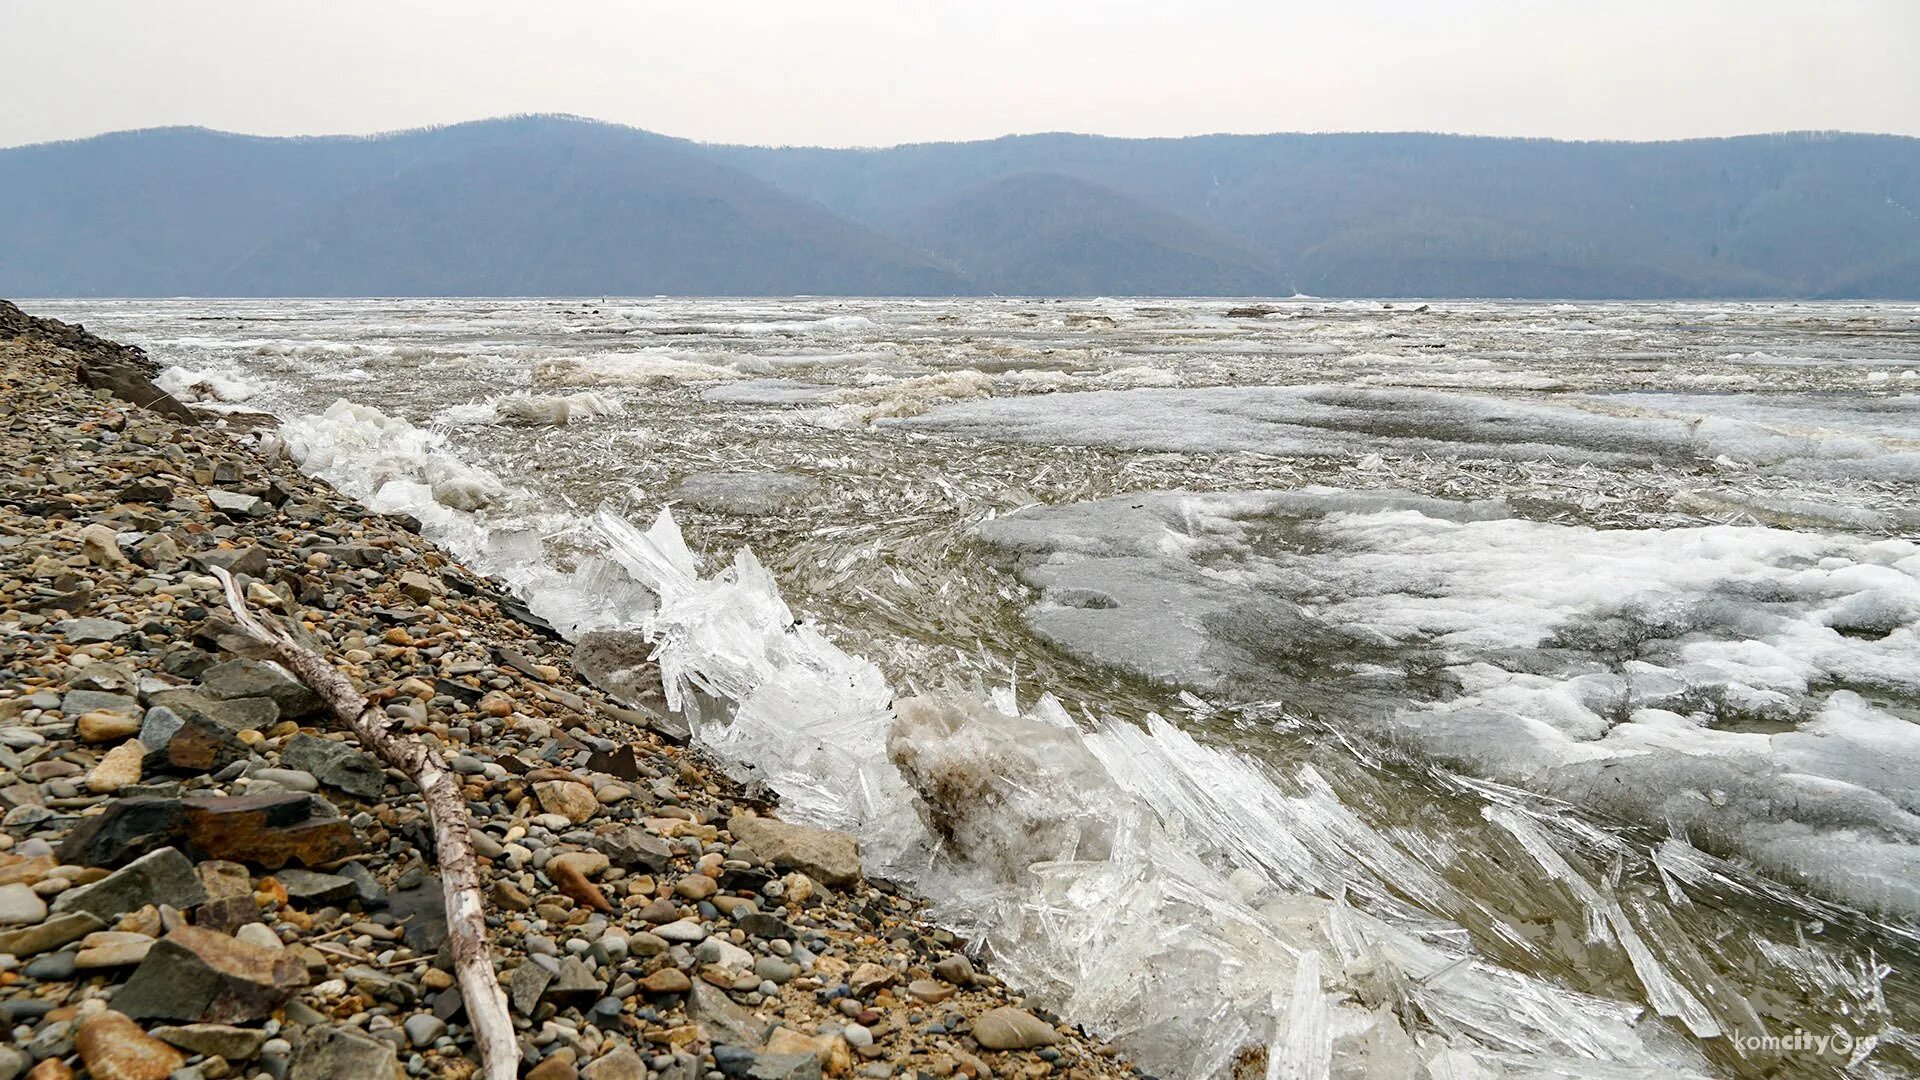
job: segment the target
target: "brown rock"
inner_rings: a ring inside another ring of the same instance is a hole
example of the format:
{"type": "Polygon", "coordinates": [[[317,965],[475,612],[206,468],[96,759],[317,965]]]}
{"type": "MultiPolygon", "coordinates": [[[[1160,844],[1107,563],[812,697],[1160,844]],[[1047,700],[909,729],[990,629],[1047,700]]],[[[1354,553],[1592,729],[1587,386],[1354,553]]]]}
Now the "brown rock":
{"type": "Polygon", "coordinates": [[[304,964],[290,951],[261,948],[204,928],[182,925],[156,943],[128,981],[116,994],[113,1002],[132,1018],[150,1017],[195,1022],[237,1023],[264,1019],[308,982],[304,964]]]}
{"type": "Polygon", "coordinates": [[[73,1080],[75,1073],[62,1059],[50,1057],[41,1061],[25,1074],[23,1080],[73,1080]]]}
{"type": "Polygon", "coordinates": [[[137,740],[130,740],[108,751],[86,776],[86,783],[89,791],[99,794],[113,793],[140,780],[143,761],[146,755],[145,748],[137,740]]]}
{"type": "Polygon", "coordinates": [[[347,819],[337,816],[328,802],[307,792],[276,792],[259,795],[185,800],[187,843],[207,858],[233,860],[276,870],[290,863],[309,867],[332,863],[362,850],[347,819]]]}
{"type": "Polygon", "coordinates": [[[688,992],[692,986],[690,978],[683,972],[676,968],[662,968],[643,979],[640,985],[646,992],[654,994],[671,994],[688,992]]]}
{"type": "Polygon", "coordinates": [[[894,982],[898,976],[894,970],[885,966],[873,963],[863,963],[854,969],[848,980],[850,988],[857,994],[864,995],[894,982]]]}
{"type": "Polygon", "coordinates": [[[544,811],[561,815],[574,824],[580,824],[590,819],[599,809],[600,805],[591,788],[584,784],[568,780],[551,780],[535,783],[534,793],[544,811]]]}
{"type": "Polygon", "coordinates": [[[915,979],[907,985],[907,993],[915,999],[928,1004],[938,1004],[950,998],[957,990],[954,986],[939,981],[927,979],[915,979]]]}
{"type": "Polygon", "coordinates": [[[81,532],[82,550],[90,562],[103,567],[117,567],[127,565],[127,560],[119,545],[115,530],[104,524],[96,523],[86,526],[81,532]]]}
{"type": "Polygon", "coordinates": [[[100,931],[89,934],[80,942],[81,947],[75,957],[75,967],[82,970],[131,966],[141,962],[154,943],[154,939],[146,934],[126,931],[100,931]]]}
{"type": "Polygon", "coordinates": [[[613,914],[616,910],[597,886],[590,881],[575,864],[560,862],[556,860],[548,864],[547,872],[561,893],[582,904],[607,914],[613,914]]]}
{"type": "Polygon", "coordinates": [[[606,872],[611,866],[610,859],[605,854],[595,851],[570,851],[553,856],[548,863],[549,872],[553,866],[563,864],[574,868],[587,877],[594,877],[606,872]]]}
{"type": "Polygon", "coordinates": [[[84,818],[58,849],[61,860],[82,866],[118,866],[133,858],[167,846],[179,846],[205,858],[249,862],[275,870],[290,862],[310,866],[335,862],[361,850],[350,824],[324,799],[308,793],[279,791],[256,795],[178,799],[154,798],[125,798],[112,801],[103,813],[84,818]]]}
{"type": "Polygon", "coordinates": [[[1058,1035],[1053,1026],[1023,1010],[1009,1006],[1003,1006],[988,1011],[975,1019],[972,1028],[974,1039],[984,1048],[991,1050],[1027,1049],[1053,1045],[1058,1041],[1058,1035]]]}
{"type": "Polygon", "coordinates": [[[690,874],[680,878],[675,884],[675,892],[688,900],[697,901],[709,899],[718,891],[718,884],[714,879],[703,874],[690,874]]]}
{"type": "Polygon", "coordinates": [[[563,1047],[548,1056],[526,1073],[525,1080],[577,1080],[577,1072],[575,1066],[576,1054],[572,1049],[563,1047]]]}
{"type": "Polygon", "coordinates": [[[512,883],[505,880],[495,880],[492,891],[493,900],[502,908],[514,911],[528,911],[532,906],[532,901],[528,894],[512,883]]]}
{"type": "Polygon", "coordinates": [[[609,751],[594,751],[588,761],[587,767],[594,771],[608,774],[625,781],[640,780],[649,776],[646,753],[635,745],[620,745],[609,751]]]}
{"type": "Polygon", "coordinates": [[[184,1067],[186,1059],[181,1053],[166,1043],[147,1034],[127,1016],[114,1010],[102,1010],[83,1021],[78,1030],[75,1046],[88,1072],[94,1080],[164,1080],[176,1070],[184,1067]]]}
{"type": "Polygon", "coordinates": [[[140,730],[142,720],[129,714],[110,710],[94,710],[80,716],[76,722],[76,732],[82,741],[89,743],[112,742],[128,738],[140,730]]]}

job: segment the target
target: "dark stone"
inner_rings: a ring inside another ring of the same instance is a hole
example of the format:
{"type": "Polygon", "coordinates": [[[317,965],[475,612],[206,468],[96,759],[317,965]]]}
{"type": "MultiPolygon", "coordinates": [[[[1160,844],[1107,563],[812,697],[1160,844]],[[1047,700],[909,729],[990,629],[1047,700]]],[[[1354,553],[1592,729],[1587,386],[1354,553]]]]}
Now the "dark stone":
{"type": "Polygon", "coordinates": [[[388,898],[386,892],[372,873],[361,862],[349,862],[342,865],[336,872],[339,876],[347,878],[353,882],[355,889],[354,897],[366,911],[388,907],[388,898]]]}
{"type": "Polygon", "coordinates": [[[255,660],[236,660],[212,666],[200,678],[200,689],[210,696],[223,701],[244,698],[266,698],[274,703],[282,720],[299,720],[324,712],[326,705],[315,692],[272,665],[255,660]]]}
{"type": "Polygon", "coordinates": [[[744,1077],[755,1061],[756,1055],[752,1049],[731,1045],[717,1045],[711,1049],[716,1068],[726,1076],[735,1077],[744,1077]]]}
{"type": "Polygon", "coordinates": [[[606,986],[597,975],[593,966],[576,956],[568,956],[560,961],[559,972],[546,988],[544,997],[562,1007],[586,1005],[606,993],[606,986]]]}
{"type": "Polygon", "coordinates": [[[342,974],[347,983],[356,991],[375,1001],[383,1001],[409,1009],[418,999],[419,989],[410,979],[364,966],[354,966],[346,969],[342,974]]]}
{"type": "Polygon", "coordinates": [[[169,706],[157,706],[149,710],[140,734],[140,741],[149,748],[145,767],[195,774],[215,774],[234,762],[248,759],[251,751],[234,732],[202,711],[191,709],[185,718],[169,706]]]}
{"type": "Polygon", "coordinates": [[[116,866],[124,861],[177,845],[203,858],[228,859],[277,869],[291,862],[311,866],[331,863],[361,850],[350,824],[325,800],[306,792],[272,792],[257,795],[189,798],[125,798],[112,801],[103,813],[84,819],[59,848],[62,861],[87,866],[116,866]]]}
{"type": "Polygon", "coordinates": [[[531,1017],[556,975],[529,957],[514,969],[509,978],[508,993],[510,1003],[515,1011],[522,1015],[531,1017]]]}
{"type": "Polygon", "coordinates": [[[26,964],[22,971],[27,978],[44,982],[65,982],[73,979],[76,969],[76,951],[59,951],[42,955],[26,964]]]}
{"type": "Polygon", "coordinates": [[[161,657],[161,667],[164,672],[181,678],[194,679],[215,663],[214,657],[204,651],[188,646],[182,646],[170,650],[161,657]]]}
{"type": "Polygon", "coordinates": [[[90,867],[120,867],[137,858],[173,845],[185,830],[185,812],[180,800],[164,798],[121,798],[112,802],[104,813],[84,818],[58,848],[58,857],[62,863],[90,867]]]}
{"type": "Polygon", "coordinates": [[[286,1080],[392,1080],[402,1075],[395,1046],[351,1028],[330,1027],[311,1034],[298,1042],[288,1067],[286,1080]]]}
{"type": "Polygon", "coordinates": [[[173,499],[173,488],[166,484],[149,480],[136,480],[124,489],[119,497],[122,502],[137,503],[161,504],[173,499]]]}
{"type": "Polygon", "coordinates": [[[765,870],[757,868],[724,868],[719,879],[721,888],[730,892],[758,893],[762,887],[774,879],[774,875],[765,870]]]}
{"type": "Polygon", "coordinates": [[[291,737],[280,751],[281,766],[307,771],[322,783],[363,798],[370,799],[379,797],[386,783],[384,772],[376,759],[346,743],[300,733],[291,737]]]}
{"type": "Polygon", "coordinates": [[[275,872],[274,877],[286,890],[290,899],[304,906],[310,906],[342,903],[357,897],[358,887],[355,881],[349,877],[294,868],[288,868],[275,872]]]}
{"type": "Polygon", "coordinates": [[[234,732],[245,730],[266,730],[279,720],[279,708],[268,698],[239,698],[224,700],[192,687],[158,692],[149,696],[149,705],[167,707],[184,719],[200,716],[218,726],[234,732]]]}
{"type": "Polygon", "coordinates": [[[204,571],[212,567],[219,567],[236,576],[263,577],[271,565],[269,556],[265,550],[256,546],[249,546],[244,548],[216,549],[196,553],[191,559],[204,571]]]}
{"type": "Polygon", "coordinates": [[[405,925],[404,935],[407,945],[421,955],[436,953],[445,944],[448,936],[444,896],[440,877],[423,873],[417,881],[407,882],[404,877],[388,895],[391,914],[405,925]]]}
{"type": "Polygon", "coordinates": [[[80,911],[110,923],[120,916],[150,904],[164,904],[183,909],[205,902],[207,895],[186,856],[173,847],[163,847],[137,858],[95,883],[70,889],[60,894],[51,906],[54,913],[80,911]]]}
{"type": "Polygon", "coordinates": [[[308,981],[304,963],[290,950],[262,948],[205,928],[182,925],[155,943],[129,979],[113,996],[113,1008],[135,1019],[157,1018],[193,1022],[243,1023],[267,1018],[308,981]]]}
{"type": "Polygon", "coordinates": [[[647,760],[647,755],[638,747],[631,745],[622,745],[606,751],[595,751],[589,758],[587,765],[588,769],[614,776],[622,780],[631,781],[651,778],[655,775],[647,760]]]}
{"type": "Polygon", "coordinates": [[[258,903],[251,893],[212,898],[195,911],[195,925],[224,933],[231,934],[244,925],[263,921],[258,903]]]}
{"type": "Polygon", "coordinates": [[[537,671],[535,663],[523,654],[511,649],[495,646],[492,651],[497,663],[519,672],[537,682],[545,681],[544,677],[537,671]]]}
{"type": "Polygon", "coordinates": [[[436,678],[434,685],[436,694],[443,695],[460,701],[468,705],[476,704],[484,695],[486,691],[444,678],[436,678]]]}
{"type": "Polygon", "coordinates": [[[795,929],[783,920],[771,914],[759,912],[751,912],[738,917],[735,922],[740,929],[751,936],[764,939],[781,939],[794,940],[797,936],[795,929]]]}
{"type": "Polygon", "coordinates": [[[683,715],[670,712],[660,712],[651,717],[650,727],[665,740],[676,745],[686,745],[691,739],[690,724],[683,715]]]}
{"type": "Polygon", "coordinates": [[[524,603],[505,594],[500,594],[493,597],[503,613],[529,627],[556,642],[564,642],[564,638],[549,623],[530,612],[524,603]]]}
{"type": "Polygon", "coordinates": [[[593,837],[592,843],[595,848],[607,856],[612,863],[626,869],[643,869],[656,874],[664,871],[671,862],[673,852],[666,841],[637,826],[618,826],[593,837]]]}
{"type": "Polygon", "coordinates": [[[356,568],[374,568],[386,566],[388,555],[384,550],[368,545],[344,544],[321,545],[315,550],[326,555],[335,562],[347,567],[356,568]]]}

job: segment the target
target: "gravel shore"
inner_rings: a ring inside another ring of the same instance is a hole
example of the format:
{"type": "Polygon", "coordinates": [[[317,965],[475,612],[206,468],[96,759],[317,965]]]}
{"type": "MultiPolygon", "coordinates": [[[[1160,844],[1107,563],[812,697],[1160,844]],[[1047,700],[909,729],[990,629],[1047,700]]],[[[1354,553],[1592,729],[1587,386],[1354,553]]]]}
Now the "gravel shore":
{"type": "MultiPolygon", "coordinates": [[[[627,678],[617,700],[576,670],[574,647],[547,632],[494,583],[470,573],[399,518],[374,514],[154,390],[143,355],[0,301],[0,699],[0,1014],[12,1037],[0,1049],[0,1078],[340,1078],[472,1075],[479,1066],[451,968],[432,838],[415,788],[362,750],[307,689],[264,660],[229,621],[210,567],[231,571],[257,613],[275,615],[415,735],[435,741],[464,782],[488,893],[492,954],[519,1029],[524,1075],[547,1080],[945,1076],[1133,1076],[1114,1050],[1022,1002],[888,883],[863,876],[854,838],[781,822],[693,749],[657,694],[627,678]]],[[[601,654],[633,646],[616,637],[594,644],[601,654]]]]}

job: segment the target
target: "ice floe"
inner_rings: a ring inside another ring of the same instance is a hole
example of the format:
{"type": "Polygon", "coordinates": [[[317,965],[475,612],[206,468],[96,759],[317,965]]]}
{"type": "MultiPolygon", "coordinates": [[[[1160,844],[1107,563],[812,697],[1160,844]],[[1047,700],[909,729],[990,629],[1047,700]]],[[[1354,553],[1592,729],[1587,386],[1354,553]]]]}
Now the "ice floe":
{"type": "Polygon", "coordinates": [[[1920,545],[1757,527],[1607,530],[1521,520],[1494,504],[1455,504],[1403,495],[1307,490],[1224,494],[1154,493],[1027,511],[983,524],[982,537],[1012,555],[1023,577],[1042,591],[1028,618],[1039,633],[1085,655],[1176,684],[1250,698],[1283,697],[1473,772],[1665,827],[1817,885],[1856,905],[1920,916],[1920,800],[1903,776],[1920,775],[1915,719],[1873,701],[1920,698],[1920,545]]]}

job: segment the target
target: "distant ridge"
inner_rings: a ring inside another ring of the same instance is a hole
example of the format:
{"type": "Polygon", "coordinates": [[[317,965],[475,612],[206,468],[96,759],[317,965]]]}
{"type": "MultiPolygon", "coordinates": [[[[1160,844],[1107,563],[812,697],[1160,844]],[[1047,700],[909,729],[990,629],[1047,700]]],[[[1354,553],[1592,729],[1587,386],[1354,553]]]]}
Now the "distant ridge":
{"type": "Polygon", "coordinates": [[[265,138],[171,127],[0,150],[0,293],[25,296],[266,295],[934,294],[1456,296],[1547,298],[1920,298],[1920,138],[1814,132],[1650,143],[1571,142],[1416,134],[1292,134],[1137,140],[1063,134],[853,150],[707,145],[572,117],[523,116],[372,136],[265,138]]]}

